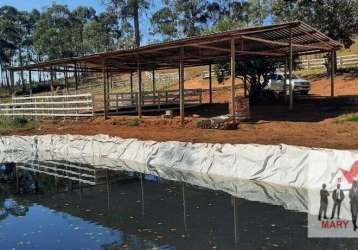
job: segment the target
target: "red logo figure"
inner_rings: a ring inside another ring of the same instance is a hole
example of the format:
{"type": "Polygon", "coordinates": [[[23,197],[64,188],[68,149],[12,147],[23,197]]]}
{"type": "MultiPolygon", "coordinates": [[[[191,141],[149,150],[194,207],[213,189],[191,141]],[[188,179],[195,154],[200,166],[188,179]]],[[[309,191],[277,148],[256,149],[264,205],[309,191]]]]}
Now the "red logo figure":
{"type": "Polygon", "coordinates": [[[348,182],[349,183],[351,184],[354,179],[358,176],[358,161],[357,161],[355,162],[354,162],[352,166],[350,171],[345,170],[341,168],[340,170],[341,170],[344,176],[348,182]]]}

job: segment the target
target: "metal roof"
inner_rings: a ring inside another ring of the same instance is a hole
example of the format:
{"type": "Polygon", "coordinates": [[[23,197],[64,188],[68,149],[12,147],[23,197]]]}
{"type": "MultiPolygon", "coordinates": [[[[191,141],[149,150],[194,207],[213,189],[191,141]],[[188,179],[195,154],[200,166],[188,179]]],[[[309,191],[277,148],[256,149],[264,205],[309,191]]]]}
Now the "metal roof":
{"type": "Polygon", "coordinates": [[[314,28],[300,21],[286,23],[259,27],[255,27],[240,29],[200,36],[153,44],[133,49],[119,50],[78,57],[59,59],[28,65],[21,67],[13,67],[9,69],[16,71],[21,70],[52,70],[60,72],[65,70],[69,71],[75,69],[80,70],[101,71],[105,65],[108,71],[125,72],[136,71],[138,62],[143,70],[157,70],[162,69],[177,68],[179,64],[179,49],[183,47],[185,52],[184,59],[184,63],[186,67],[212,64],[230,59],[230,48],[231,40],[235,38],[235,47],[238,61],[242,55],[248,55],[278,57],[285,58],[289,52],[289,43],[291,37],[293,55],[299,55],[321,53],[337,50],[343,47],[340,43],[328,37],[314,28]]]}

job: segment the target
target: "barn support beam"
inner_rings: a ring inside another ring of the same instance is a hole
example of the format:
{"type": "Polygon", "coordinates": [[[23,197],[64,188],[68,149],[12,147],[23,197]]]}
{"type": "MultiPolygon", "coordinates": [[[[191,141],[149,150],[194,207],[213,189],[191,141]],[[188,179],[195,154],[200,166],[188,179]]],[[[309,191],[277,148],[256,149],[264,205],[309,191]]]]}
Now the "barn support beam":
{"type": "Polygon", "coordinates": [[[69,90],[68,77],[68,72],[66,71],[64,71],[64,82],[65,80],[66,93],[69,94],[69,90]]]}
{"type": "Polygon", "coordinates": [[[209,103],[212,104],[212,66],[213,65],[209,64],[209,103]]]}
{"type": "Polygon", "coordinates": [[[152,84],[153,100],[153,104],[155,104],[156,96],[156,86],[155,73],[155,69],[153,69],[152,72],[152,84]]]}
{"type": "Polygon", "coordinates": [[[50,81],[51,95],[54,95],[54,80],[53,69],[51,66],[50,73],[50,81]]]}
{"type": "Polygon", "coordinates": [[[236,59],[235,43],[235,39],[231,39],[231,111],[234,124],[235,123],[236,123],[235,100],[236,95],[235,80],[236,59]]]}
{"type": "Polygon", "coordinates": [[[180,48],[179,65],[179,87],[180,105],[180,116],[181,124],[183,127],[184,123],[185,113],[184,107],[185,103],[184,96],[184,48],[182,47],[180,48]]]}
{"type": "Polygon", "coordinates": [[[134,101],[133,88],[133,73],[131,70],[130,75],[130,90],[131,102],[132,106],[134,103],[133,99],[134,101]]]}
{"type": "Polygon", "coordinates": [[[107,80],[106,78],[107,88],[107,111],[109,114],[110,110],[110,95],[111,87],[110,76],[107,66],[106,68],[106,74],[107,80]]]}
{"type": "Polygon", "coordinates": [[[105,62],[103,62],[102,70],[103,78],[103,87],[104,109],[104,119],[107,120],[108,118],[108,109],[107,105],[108,103],[107,96],[108,98],[107,91],[107,74],[106,69],[105,62]]]}
{"type": "Polygon", "coordinates": [[[31,97],[32,95],[32,72],[33,71],[29,70],[28,79],[29,77],[29,93],[31,97]]]}
{"type": "Polygon", "coordinates": [[[330,74],[331,80],[331,97],[334,97],[335,93],[335,86],[334,88],[335,83],[334,79],[335,75],[335,60],[336,62],[335,52],[333,51],[331,51],[331,70],[330,74]]]}
{"type": "Polygon", "coordinates": [[[12,70],[8,71],[10,72],[10,85],[11,83],[10,92],[12,93],[10,93],[13,97],[15,93],[15,86],[14,71],[12,70]]]}
{"type": "Polygon", "coordinates": [[[77,94],[78,88],[78,77],[77,64],[74,65],[74,69],[75,83],[75,94],[77,94]]]}
{"type": "Polygon", "coordinates": [[[139,119],[143,118],[142,117],[142,78],[141,74],[142,72],[140,62],[138,57],[137,62],[137,69],[138,85],[138,89],[137,106],[137,110],[139,119]]]}
{"type": "Polygon", "coordinates": [[[293,92],[292,79],[293,61],[293,57],[292,40],[292,31],[290,27],[289,47],[289,110],[292,111],[293,109],[293,92]]]}
{"type": "Polygon", "coordinates": [[[287,73],[288,59],[286,55],[284,65],[284,84],[283,86],[284,90],[285,104],[289,103],[288,102],[287,87],[287,73]]]}

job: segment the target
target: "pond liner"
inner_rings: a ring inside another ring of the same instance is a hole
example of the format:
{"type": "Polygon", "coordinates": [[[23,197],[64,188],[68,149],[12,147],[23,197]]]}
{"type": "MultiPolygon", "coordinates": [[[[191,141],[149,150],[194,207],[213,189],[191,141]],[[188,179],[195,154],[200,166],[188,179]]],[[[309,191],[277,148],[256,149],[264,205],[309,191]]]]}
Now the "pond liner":
{"type": "MultiPolygon", "coordinates": [[[[203,179],[198,178],[199,175],[209,176],[211,187],[215,186],[215,182],[223,183],[237,177],[237,183],[247,183],[240,186],[241,196],[248,197],[250,192],[261,186],[265,185],[261,192],[254,192],[249,200],[260,200],[259,196],[269,189],[275,192],[267,193],[264,201],[268,202],[271,198],[273,204],[279,203],[289,209],[303,211],[308,210],[314,214],[317,209],[317,202],[311,202],[311,208],[307,209],[311,199],[315,200],[319,199],[319,190],[324,182],[329,190],[333,190],[336,184],[340,182],[343,190],[348,190],[352,185],[342,173],[349,170],[358,159],[358,150],[340,150],[313,148],[285,145],[229,144],[193,143],[170,141],[166,142],[144,141],[133,139],[124,139],[105,135],[89,136],[65,135],[42,135],[40,136],[12,136],[0,138],[0,162],[22,162],[36,158],[44,160],[52,159],[85,162],[98,167],[132,166],[132,169],[138,171],[138,166],[144,166],[143,172],[174,179],[178,179],[176,172],[187,173],[179,175],[183,182],[189,176],[196,176],[195,180],[203,184],[203,179]],[[293,188],[287,198],[282,198],[282,191],[286,188],[293,188]],[[300,191],[302,189],[309,190],[308,194],[300,191]]],[[[344,210],[348,210],[349,204],[342,204],[344,210]]],[[[229,188],[224,185],[220,190],[229,188]]]]}

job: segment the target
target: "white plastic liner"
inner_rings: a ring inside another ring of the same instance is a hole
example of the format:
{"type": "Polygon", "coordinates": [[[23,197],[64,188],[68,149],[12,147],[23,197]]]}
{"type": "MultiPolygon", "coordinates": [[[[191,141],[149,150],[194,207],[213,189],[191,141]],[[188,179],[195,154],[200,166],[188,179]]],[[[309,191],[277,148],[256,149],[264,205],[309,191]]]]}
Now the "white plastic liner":
{"type": "MultiPolygon", "coordinates": [[[[200,187],[210,182],[210,187],[219,186],[220,191],[228,188],[232,193],[241,193],[241,197],[249,196],[249,200],[258,200],[273,201],[270,203],[283,205],[287,208],[306,211],[311,199],[314,204],[308,211],[314,215],[319,206],[319,190],[323,183],[327,184],[327,190],[333,190],[337,182],[340,181],[343,189],[349,189],[351,185],[343,175],[341,169],[349,171],[354,163],[358,160],[358,150],[339,150],[312,148],[285,145],[223,144],[142,141],[134,139],[125,139],[103,135],[94,136],[56,135],[45,135],[25,137],[13,136],[0,138],[0,162],[22,162],[35,156],[41,159],[62,159],[70,161],[87,162],[96,166],[116,167],[120,161],[122,167],[137,170],[139,165],[145,166],[143,172],[155,174],[159,176],[165,175],[168,179],[176,179],[189,182],[199,182],[200,187]],[[245,183],[230,189],[225,182],[225,178],[239,178],[235,183],[245,183]],[[186,174],[179,178],[174,170],[193,174],[194,176],[205,175],[205,178],[193,178],[188,181],[186,174]],[[265,194],[266,188],[260,192],[255,192],[261,184],[273,191],[265,194]],[[297,190],[307,189],[311,195],[297,190]],[[209,175],[211,182],[205,181],[209,175]],[[294,188],[290,191],[281,191],[287,189],[294,188]],[[127,164],[132,161],[136,164],[127,164]],[[253,190],[253,195],[248,195],[253,190]]],[[[349,204],[343,204],[344,210],[348,210],[349,204]]],[[[350,213],[342,211],[347,215],[350,213]]]]}

